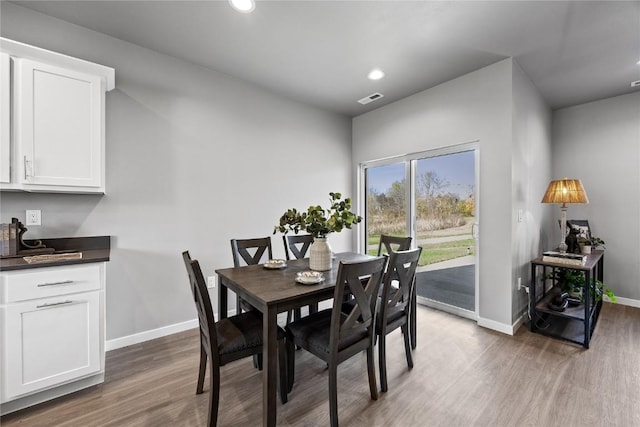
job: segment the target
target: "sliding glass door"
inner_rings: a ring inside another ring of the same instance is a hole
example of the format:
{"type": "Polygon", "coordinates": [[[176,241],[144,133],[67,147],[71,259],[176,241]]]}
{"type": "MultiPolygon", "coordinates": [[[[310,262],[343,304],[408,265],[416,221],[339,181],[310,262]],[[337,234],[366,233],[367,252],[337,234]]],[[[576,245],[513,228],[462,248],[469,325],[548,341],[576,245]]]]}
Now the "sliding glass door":
{"type": "Polygon", "coordinates": [[[477,231],[476,198],[477,148],[474,143],[447,149],[420,153],[382,161],[370,162],[362,165],[365,214],[365,245],[367,254],[376,254],[380,234],[404,236],[409,235],[413,237],[414,247],[421,246],[423,250],[416,279],[418,302],[467,317],[475,318],[476,308],[476,281],[477,231]]]}

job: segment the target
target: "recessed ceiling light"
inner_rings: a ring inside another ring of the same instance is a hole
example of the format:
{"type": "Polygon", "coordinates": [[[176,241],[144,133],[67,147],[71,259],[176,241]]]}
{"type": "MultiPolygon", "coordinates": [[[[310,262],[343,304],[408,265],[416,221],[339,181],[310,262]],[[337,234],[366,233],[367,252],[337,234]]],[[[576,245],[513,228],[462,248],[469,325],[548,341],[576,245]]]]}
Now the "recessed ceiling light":
{"type": "Polygon", "coordinates": [[[638,60],[636,64],[639,65],[640,65],[640,60],[638,60]]]}
{"type": "Polygon", "coordinates": [[[382,79],[385,75],[383,71],[377,68],[375,69],[374,69],[368,74],[368,78],[372,80],[378,80],[382,79]]]}
{"type": "Polygon", "coordinates": [[[255,1],[253,0],[229,0],[229,2],[233,8],[240,12],[244,13],[248,13],[252,12],[255,8],[255,1]]]}

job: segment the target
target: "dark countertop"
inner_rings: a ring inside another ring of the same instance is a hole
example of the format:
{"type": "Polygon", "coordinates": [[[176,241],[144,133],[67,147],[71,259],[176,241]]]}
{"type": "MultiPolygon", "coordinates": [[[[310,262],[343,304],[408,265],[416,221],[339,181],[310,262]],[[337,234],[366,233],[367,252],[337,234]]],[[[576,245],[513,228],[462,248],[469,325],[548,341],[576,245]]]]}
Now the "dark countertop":
{"type": "MultiPolygon", "coordinates": [[[[55,249],[55,253],[82,252],[82,258],[78,259],[49,261],[45,262],[27,263],[22,256],[10,258],[4,258],[0,259],[0,271],[8,271],[58,266],[109,261],[110,251],[110,236],[99,236],[97,237],[59,238],[49,239],[39,239],[46,247],[55,249]]],[[[34,241],[25,239],[25,243],[29,244],[34,241]]],[[[33,256],[31,254],[23,256],[33,256]]]]}

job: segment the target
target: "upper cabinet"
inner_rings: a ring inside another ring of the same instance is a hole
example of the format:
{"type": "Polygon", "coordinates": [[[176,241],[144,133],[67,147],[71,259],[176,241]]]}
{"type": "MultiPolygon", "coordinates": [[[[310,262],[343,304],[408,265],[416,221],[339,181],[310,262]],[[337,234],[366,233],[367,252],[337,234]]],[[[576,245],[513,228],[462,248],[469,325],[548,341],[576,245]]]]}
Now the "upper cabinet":
{"type": "MultiPolygon", "coordinates": [[[[21,191],[105,193],[105,92],[114,88],[114,69],[0,38],[0,50],[11,59],[11,75],[10,84],[12,96],[11,123],[12,129],[9,182],[0,178],[0,189],[21,191]]],[[[5,154],[3,150],[2,173],[6,168],[5,154]]]]}
{"type": "Polygon", "coordinates": [[[10,93],[11,89],[10,82],[10,58],[8,54],[0,52],[0,183],[10,183],[10,117],[11,100],[10,93]]]}

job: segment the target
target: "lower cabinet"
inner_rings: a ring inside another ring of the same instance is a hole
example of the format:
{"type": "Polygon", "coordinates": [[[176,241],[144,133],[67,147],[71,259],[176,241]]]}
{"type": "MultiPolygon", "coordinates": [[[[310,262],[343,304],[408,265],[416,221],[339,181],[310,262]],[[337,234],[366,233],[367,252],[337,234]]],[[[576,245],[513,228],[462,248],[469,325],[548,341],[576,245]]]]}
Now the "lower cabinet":
{"type": "MultiPolygon", "coordinates": [[[[31,395],[98,374],[104,373],[104,286],[104,266],[100,264],[88,264],[80,266],[42,268],[26,271],[0,273],[3,300],[0,309],[2,335],[1,348],[2,366],[0,403],[4,404],[31,395]]],[[[2,413],[8,412],[3,404],[2,413]]]]}

